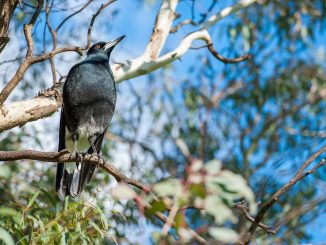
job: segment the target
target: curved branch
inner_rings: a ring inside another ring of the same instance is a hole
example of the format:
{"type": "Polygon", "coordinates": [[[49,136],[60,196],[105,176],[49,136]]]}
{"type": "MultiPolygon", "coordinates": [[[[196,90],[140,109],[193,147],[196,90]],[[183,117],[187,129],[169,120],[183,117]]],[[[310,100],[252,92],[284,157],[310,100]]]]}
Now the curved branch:
{"type": "Polygon", "coordinates": [[[240,57],[234,58],[226,58],[219,53],[215,50],[212,43],[211,43],[207,45],[207,47],[211,54],[216,58],[224,63],[238,63],[247,60],[251,58],[251,55],[249,54],[244,55],[240,57]]]}
{"type": "Polygon", "coordinates": [[[208,29],[219,21],[230,15],[255,3],[259,1],[257,0],[242,0],[237,3],[231,6],[227,7],[223,9],[218,13],[212,16],[206,21],[202,24],[202,29],[208,29]]]}

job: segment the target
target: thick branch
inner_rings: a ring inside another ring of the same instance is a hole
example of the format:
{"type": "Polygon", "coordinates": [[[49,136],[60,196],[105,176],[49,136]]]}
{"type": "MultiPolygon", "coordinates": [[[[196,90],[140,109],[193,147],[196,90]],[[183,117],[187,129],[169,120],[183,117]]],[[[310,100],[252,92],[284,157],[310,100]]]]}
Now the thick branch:
{"type": "Polygon", "coordinates": [[[201,30],[189,34],[185,36],[179,45],[176,49],[161,56],[154,60],[147,61],[140,57],[133,60],[128,61],[122,65],[118,64],[113,66],[113,70],[115,77],[115,81],[120,82],[126,80],[149,73],[174,61],[178,59],[188,51],[191,46],[193,41],[198,40],[206,40],[210,39],[208,32],[205,30],[201,30]]]}
{"type": "Polygon", "coordinates": [[[149,42],[142,57],[145,60],[152,60],[156,59],[159,55],[163,47],[170,32],[172,25],[173,21],[175,18],[175,11],[178,4],[179,0],[163,0],[158,15],[157,15],[152,34],[149,42]]]}
{"type": "Polygon", "coordinates": [[[61,107],[61,101],[56,99],[55,97],[48,97],[50,98],[42,97],[38,97],[33,99],[24,101],[14,102],[7,105],[3,105],[2,109],[0,112],[0,132],[4,131],[17,126],[21,126],[28,122],[34,121],[46,117],[51,116],[55,112],[61,107]]]}

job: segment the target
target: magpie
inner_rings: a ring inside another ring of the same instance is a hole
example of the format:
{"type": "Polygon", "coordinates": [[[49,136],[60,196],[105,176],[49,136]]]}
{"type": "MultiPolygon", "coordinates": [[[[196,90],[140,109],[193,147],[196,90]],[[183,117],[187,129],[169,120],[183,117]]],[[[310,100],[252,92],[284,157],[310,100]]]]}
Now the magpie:
{"type": "Polygon", "coordinates": [[[61,200],[66,196],[75,197],[82,192],[86,184],[88,184],[94,173],[96,166],[82,161],[82,153],[99,155],[105,132],[113,116],[116,103],[116,91],[114,78],[109,64],[109,60],[111,53],[114,48],[124,37],[124,35],[112,41],[106,42],[97,42],[88,49],[86,59],[72,67],[69,72],[63,87],[63,103],[60,120],[58,152],[67,148],[71,153],[70,157],[74,160],[77,156],[81,158],[81,162],[74,164],[57,163],[56,184],[56,190],[61,200]]]}

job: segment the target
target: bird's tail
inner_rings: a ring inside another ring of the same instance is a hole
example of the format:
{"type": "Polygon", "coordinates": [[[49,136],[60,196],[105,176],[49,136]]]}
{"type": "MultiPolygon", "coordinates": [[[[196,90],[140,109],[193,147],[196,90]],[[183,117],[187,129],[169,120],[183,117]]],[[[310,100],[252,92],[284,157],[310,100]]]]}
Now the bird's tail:
{"type": "MultiPolygon", "coordinates": [[[[90,164],[85,162],[76,163],[77,168],[71,173],[65,168],[65,163],[58,163],[57,166],[56,190],[60,198],[60,199],[64,199],[65,196],[69,196],[74,197],[78,196],[84,189],[85,185],[89,183],[95,171],[96,167],[94,164],[90,164]]],[[[104,138],[104,132],[96,140],[94,144],[96,149],[98,155],[100,153],[100,149],[104,138]]],[[[87,150],[87,154],[91,154],[94,153],[93,148],[91,147],[87,150]]]]}

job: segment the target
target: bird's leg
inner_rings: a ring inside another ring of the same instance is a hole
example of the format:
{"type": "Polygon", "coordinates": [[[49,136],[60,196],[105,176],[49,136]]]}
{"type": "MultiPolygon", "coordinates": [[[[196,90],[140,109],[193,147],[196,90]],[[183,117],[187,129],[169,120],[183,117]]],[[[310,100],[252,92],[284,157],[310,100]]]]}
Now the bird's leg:
{"type": "Polygon", "coordinates": [[[71,138],[73,142],[74,146],[74,148],[70,155],[70,159],[76,159],[76,158],[80,160],[84,159],[83,158],[82,154],[78,151],[77,144],[78,138],[78,134],[74,134],[76,133],[72,134],[71,138]]]}
{"type": "Polygon", "coordinates": [[[97,136],[95,135],[91,136],[88,138],[88,139],[91,145],[93,152],[91,155],[91,157],[97,157],[97,159],[100,159],[100,157],[97,151],[95,145],[95,143],[97,136]]]}

